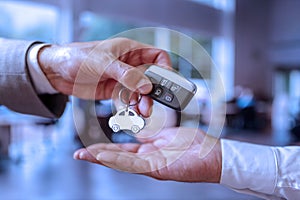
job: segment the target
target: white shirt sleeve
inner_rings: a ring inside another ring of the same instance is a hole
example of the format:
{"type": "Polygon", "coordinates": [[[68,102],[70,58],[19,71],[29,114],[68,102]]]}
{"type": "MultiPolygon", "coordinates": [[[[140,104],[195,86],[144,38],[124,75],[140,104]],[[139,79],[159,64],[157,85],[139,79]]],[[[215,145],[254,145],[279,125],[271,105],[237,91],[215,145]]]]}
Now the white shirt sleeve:
{"type": "Polygon", "coordinates": [[[275,147],[253,144],[222,139],[221,141],[222,151],[222,174],[220,183],[238,192],[254,195],[266,199],[298,199],[300,196],[300,147],[295,146],[281,147],[275,147]]]}
{"type": "Polygon", "coordinates": [[[44,73],[41,69],[38,62],[38,54],[41,48],[42,48],[49,45],[50,44],[45,44],[41,43],[43,44],[36,44],[31,47],[28,52],[27,57],[27,63],[29,70],[30,75],[32,79],[34,86],[38,94],[43,94],[47,93],[48,94],[52,94],[59,93],[58,91],[54,89],[48,80],[44,73]]]}

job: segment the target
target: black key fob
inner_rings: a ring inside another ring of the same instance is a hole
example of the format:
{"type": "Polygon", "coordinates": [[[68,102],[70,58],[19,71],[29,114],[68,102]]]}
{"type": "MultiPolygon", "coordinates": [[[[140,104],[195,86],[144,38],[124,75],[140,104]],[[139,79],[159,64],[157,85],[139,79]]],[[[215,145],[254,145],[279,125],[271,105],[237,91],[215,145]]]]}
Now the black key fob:
{"type": "Polygon", "coordinates": [[[196,92],[197,88],[195,84],[185,78],[176,72],[154,65],[152,65],[145,71],[145,75],[149,78],[153,85],[153,89],[149,95],[155,100],[169,107],[179,111],[183,110],[188,104],[193,97],[196,92]]]}

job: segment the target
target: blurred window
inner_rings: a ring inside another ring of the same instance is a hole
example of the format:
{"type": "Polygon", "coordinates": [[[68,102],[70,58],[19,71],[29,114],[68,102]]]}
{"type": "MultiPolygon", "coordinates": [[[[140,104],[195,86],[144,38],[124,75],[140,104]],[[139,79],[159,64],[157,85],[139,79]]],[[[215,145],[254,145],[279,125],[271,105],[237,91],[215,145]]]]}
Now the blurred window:
{"type": "Polygon", "coordinates": [[[55,41],[57,32],[58,10],[56,7],[44,4],[30,2],[10,1],[0,1],[0,37],[12,38],[16,39],[39,40],[47,42],[51,42],[55,41]]]}
{"type": "MultiPolygon", "coordinates": [[[[120,20],[116,20],[88,11],[83,11],[79,16],[79,25],[80,29],[79,40],[82,41],[103,40],[125,31],[137,28],[142,26],[133,23],[120,20]]],[[[134,39],[142,42],[153,45],[158,43],[167,41],[168,45],[172,45],[172,49],[179,51],[179,49],[188,49],[193,59],[197,59],[196,52],[192,49],[186,48],[187,44],[182,44],[182,42],[178,40],[178,38],[169,37],[169,35],[160,34],[160,38],[157,42],[156,33],[154,32],[141,35],[141,34],[134,35],[134,39]],[[185,45],[185,48],[182,48],[181,45],[185,45]]],[[[173,53],[169,53],[173,64],[173,68],[177,69],[185,76],[191,78],[202,78],[198,72],[194,68],[187,60],[173,53]]],[[[185,33],[194,39],[202,45],[207,52],[211,55],[212,42],[212,38],[206,38],[193,32],[189,32],[185,31],[185,33]]],[[[210,71],[207,71],[205,77],[209,77],[210,71]]],[[[208,66],[203,68],[211,68],[208,66]]],[[[147,24],[143,25],[147,27],[147,24]]]]}
{"type": "Polygon", "coordinates": [[[106,17],[102,17],[102,16],[89,11],[84,11],[80,14],[79,19],[79,23],[80,31],[79,40],[84,41],[99,40],[103,40],[113,36],[121,32],[131,29],[136,28],[133,24],[125,22],[118,20],[114,20],[106,17]]]}
{"type": "Polygon", "coordinates": [[[300,110],[300,92],[299,88],[300,82],[300,71],[298,67],[290,67],[287,66],[279,68],[275,71],[274,82],[274,97],[278,97],[284,95],[286,95],[288,99],[288,106],[289,114],[294,117],[299,116],[300,110]]]}
{"type": "Polygon", "coordinates": [[[233,9],[234,3],[235,5],[235,0],[189,0],[191,1],[206,5],[217,9],[224,10],[228,10],[229,6],[232,7],[229,9],[233,9]]]}

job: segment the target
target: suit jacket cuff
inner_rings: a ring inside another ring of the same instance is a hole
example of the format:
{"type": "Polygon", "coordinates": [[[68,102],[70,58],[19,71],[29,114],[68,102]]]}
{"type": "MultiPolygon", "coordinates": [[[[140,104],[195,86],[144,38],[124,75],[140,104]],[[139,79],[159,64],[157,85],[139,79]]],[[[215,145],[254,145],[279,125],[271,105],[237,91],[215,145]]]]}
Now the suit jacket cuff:
{"type": "Polygon", "coordinates": [[[68,97],[64,95],[60,94],[48,95],[50,94],[42,95],[38,95],[33,85],[26,62],[26,59],[28,50],[35,42],[24,41],[18,40],[9,40],[0,38],[0,51],[2,55],[0,58],[0,103],[13,110],[20,113],[37,115],[50,118],[56,118],[61,116],[64,110],[68,97]]]}

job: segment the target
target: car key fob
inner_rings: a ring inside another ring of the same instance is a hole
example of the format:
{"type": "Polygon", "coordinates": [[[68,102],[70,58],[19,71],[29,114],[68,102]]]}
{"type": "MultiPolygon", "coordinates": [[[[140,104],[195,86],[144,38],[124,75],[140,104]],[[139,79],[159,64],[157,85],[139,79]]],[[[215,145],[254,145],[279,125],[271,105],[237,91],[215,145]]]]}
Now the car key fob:
{"type": "Polygon", "coordinates": [[[152,65],[145,71],[145,75],[149,78],[153,85],[153,88],[150,94],[149,93],[150,97],[159,102],[169,107],[179,111],[183,110],[188,104],[196,92],[197,88],[195,84],[185,78],[176,72],[154,65],[152,65]]]}

